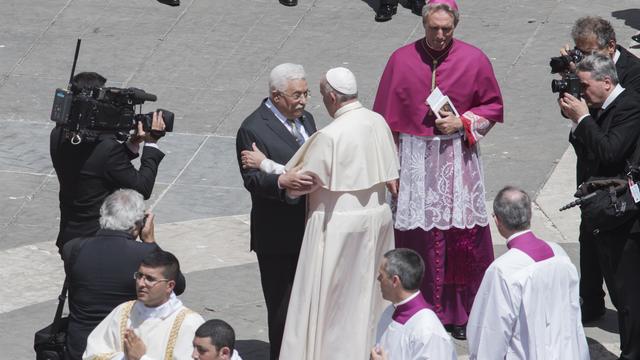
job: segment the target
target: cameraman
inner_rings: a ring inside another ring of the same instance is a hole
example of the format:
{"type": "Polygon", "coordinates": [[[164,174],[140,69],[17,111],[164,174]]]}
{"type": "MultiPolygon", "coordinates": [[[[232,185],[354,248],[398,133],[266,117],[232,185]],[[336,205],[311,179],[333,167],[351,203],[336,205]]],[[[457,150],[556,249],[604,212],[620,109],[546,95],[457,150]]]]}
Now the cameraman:
{"type": "MultiPolygon", "coordinates": [[[[586,56],[596,53],[607,55],[613,60],[620,84],[627,89],[640,93],[640,59],[621,46],[616,43],[616,35],[611,23],[601,17],[591,16],[587,16],[578,19],[574,24],[571,33],[576,49],[586,56]]],[[[563,56],[568,54],[569,49],[568,46],[564,49],[560,49],[563,56]]],[[[573,71],[575,64],[572,64],[573,71]]]]}
{"type": "MultiPolygon", "coordinates": [[[[576,65],[576,73],[582,85],[583,98],[579,99],[566,92],[558,100],[562,112],[573,122],[570,139],[577,156],[577,181],[579,185],[591,177],[616,177],[625,173],[627,163],[635,150],[640,132],[640,94],[619,85],[614,63],[609,56],[597,53],[586,57],[576,65]]],[[[640,321],[638,312],[640,289],[633,277],[637,276],[640,259],[638,248],[640,237],[638,221],[632,220],[611,231],[594,231],[583,221],[580,225],[580,259],[581,275],[580,294],[583,300],[582,310],[583,322],[600,318],[604,313],[603,293],[600,285],[596,288],[588,288],[582,279],[592,275],[593,266],[599,264],[613,303],[618,310],[622,354],[621,359],[638,359],[640,355],[640,321]]]]}
{"type": "MultiPolygon", "coordinates": [[[[109,194],[120,188],[134,189],[148,199],[152,192],[159,164],[165,154],[157,148],[157,138],[143,130],[142,124],[138,123],[137,131],[124,143],[119,142],[115,132],[101,132],[94,141],[83,141],[76,145],[71,143],[71,133],[58,123],[50,134],[50,155],[59,181],[60,227],[56,243],[60,251],[66,242],[79,236],[93,236],[99,228],[99,210],[102,203],[109,194]],[[141,142],[145,143],[139,171],[130,162],[139,155],[139,150],[141,142]]],[[[76,75],[72,81],[74,89],[80,91],[105,86],[106,78],[94,72],[84,72],[76,75]]],[[[162,131],[165,126],[161,113],[153,113],[152,129],[162,131]]]]}

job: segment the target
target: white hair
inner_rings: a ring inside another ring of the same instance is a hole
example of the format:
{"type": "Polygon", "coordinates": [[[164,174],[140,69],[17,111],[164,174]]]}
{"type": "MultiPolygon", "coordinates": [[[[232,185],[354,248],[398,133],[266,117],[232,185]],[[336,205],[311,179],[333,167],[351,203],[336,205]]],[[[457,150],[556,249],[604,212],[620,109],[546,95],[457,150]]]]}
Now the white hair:
{"type": "Polygon", "coordinates": [[[130,189],[120,189],[108,196],[103,203],[100,209],[100,227],[103,229],[128,231],[133,229],[137,225],[142,224],[145,208],[143,196],[139,193],[130,189]]]}
{"type": "Polygon", "coordinates": [[[439,10],[443,10],[450,14],[453,18],[454,22],[454,27],[456,27],[459,22],[460,18],[459,11],[453,8],[449,5],[444,3],[438,3],[434,4],[427,4],[423,7],[422,12],[423,21],[426,21],[429,15],[439,10]]]}
{"type": "Polygon", "coordinates": [[[271,71],[269,80],[269,84],[270,92],[275,90],[280,91],[286,91],[288,86],[288,82],[294,80],[305,80],[306,75],[303,66],[301,65],[289,63],[284,63],[277,66],[271,71]]]}

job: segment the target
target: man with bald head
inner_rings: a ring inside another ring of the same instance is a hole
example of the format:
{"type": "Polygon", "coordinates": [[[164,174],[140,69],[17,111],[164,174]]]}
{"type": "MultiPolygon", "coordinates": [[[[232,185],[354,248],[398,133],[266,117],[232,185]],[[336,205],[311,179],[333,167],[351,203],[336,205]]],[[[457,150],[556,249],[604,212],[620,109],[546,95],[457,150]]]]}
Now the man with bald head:
{"type": "Polygon", "coordinates": [[[578,290],[578,272],[565,252],[558,244],[539,239],[530,231],[531,213],[531,201],[527,193],[517,187],[507,186],[500,190],[493,203],[494,219],[498,231],[507,241],[508,251],[493,262],[486,271],[473,305],[467,328],[470,359],[544,359],[551,354],[558,359],[589,359],[589,352],[581,320],[578,290]]]}
{"type": "Polygon", "coordinates": [[[358,90],[354,74],[348,69],[340,67],[329,70],[322,79],[320,87],[323,102],[333,121],[310,138],[286,165],[285,173],[298,172],[313,177],[315,186],[299,192],[288,188],[288,196],[293,197],[308,193],[307,222],[300,256],[304,261],[299,262],[293,287],[281,352],[281,359],[365,359],[374,343],[376,325],[385,305],[376,284],[376,273],[384,253],[393,247],[393,226],[390,208],[386,202],[386,183],[398,178],[398,162],[392,135],[382,116],[363,107],[357,98],[358,90]]]}
{"type": "Polygon", "coordinates": [[[238,131],[236,139],[236,146],[238,161],[245,188],[250,192],[252,201],[250,235],[251,239],[251,250],[256,252],[259,266],[263,291],[267,308],[271,359],[277,359],[283,332],[290,292],[293,281],[305,225],[305,197],[289,202],[285,197],[285,188],[304,189],[312,184],[310,177],[292,172],[281,174],[269,174],[256,169],[242,166],[240,153],[244,150],[258,149],[276,162],[285,164],[316,129],[313,117],[305,108],[309,94],[304,68],[298,64],[285,63],[275,67],[270,74],[269,85],[269,95],[251,115],[245,119],[238,131]]]}

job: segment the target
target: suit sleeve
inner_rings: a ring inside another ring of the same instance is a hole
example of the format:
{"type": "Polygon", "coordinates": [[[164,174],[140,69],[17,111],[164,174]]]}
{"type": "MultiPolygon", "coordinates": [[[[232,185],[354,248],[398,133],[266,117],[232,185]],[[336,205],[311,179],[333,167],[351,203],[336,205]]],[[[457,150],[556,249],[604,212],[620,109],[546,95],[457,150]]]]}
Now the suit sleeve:
{"type": "Polygon", "coordinates": [[[611,121],[608,131],[603,131],[591,115],[584,118],[575,129],[573,135],[591,151],[602,164],[609,164],[618,162],[623,159],[635,142],[639,134],[640,108],[636,104],[630,105],[631,101],[619,104],[623,107],[614,114],[615,116],[611,121]]]}
{"type": "Polygon", "coordinates": [[[277,183],[279,175],[275,174],[268,174],[263,172],[258,169],[243,169],[240,154],[242,150],[252,149],[252,143],[255,143],[258,148],[269,157],[269,152],[264,143],[250,130],[241,126],[237,133],[236,142],[236,146],[237,160],[238,164],[245,188],[253,194],[266,198],[284,201],[284,191],[278,187],[277,183]]]}
{"type": "Polygon", "coordinates": [[[130,161],[130,152],[126,150],[126,146],[118,145],[110,148],[110,152],[105,165],[105,176],[115,187],[132,189],[142,194],[145,199],[149,199],[151,195],[155,182],[159,164],[165,155],[158,149],[148,146],[144,148],[141,158],[141,165],[137,171],[130,161]]]}

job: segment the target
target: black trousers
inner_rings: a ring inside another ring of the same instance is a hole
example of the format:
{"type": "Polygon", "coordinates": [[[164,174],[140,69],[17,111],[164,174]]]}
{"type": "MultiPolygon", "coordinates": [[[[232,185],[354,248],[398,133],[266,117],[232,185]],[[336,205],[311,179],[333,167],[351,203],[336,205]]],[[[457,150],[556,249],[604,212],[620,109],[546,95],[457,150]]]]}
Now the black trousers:
{"type": "Polygon", "coordinates": [[[278,360],[283,335],[289,301],[293,283],[299,254],[257,254],[263,292],[267,308],[268,322],[268,327],[270,346],[270,360],[278,360]]]}
{"type": "Polygon", "coordinates": [[[592,231],[587,229],[587,226],[581,222],[580,226],[579,241],[580,247],[579,251],[580,255],[580,273],[579,294],[583,302],[582,307],[583,313],[588,314],[598,313],[604,309],[604,298],[605,294],[602,288],[603,282],[603,277],[600,264],[595,236],[593,235],[592,231]]]}
{"type": "Polygon", "coordinates": [[[629,235],[624,244],[615,278],[619,304],[618,305],[618,315],[621,346],[620,360],[640,360],[640,234],[635,233],[629,235]]]}

